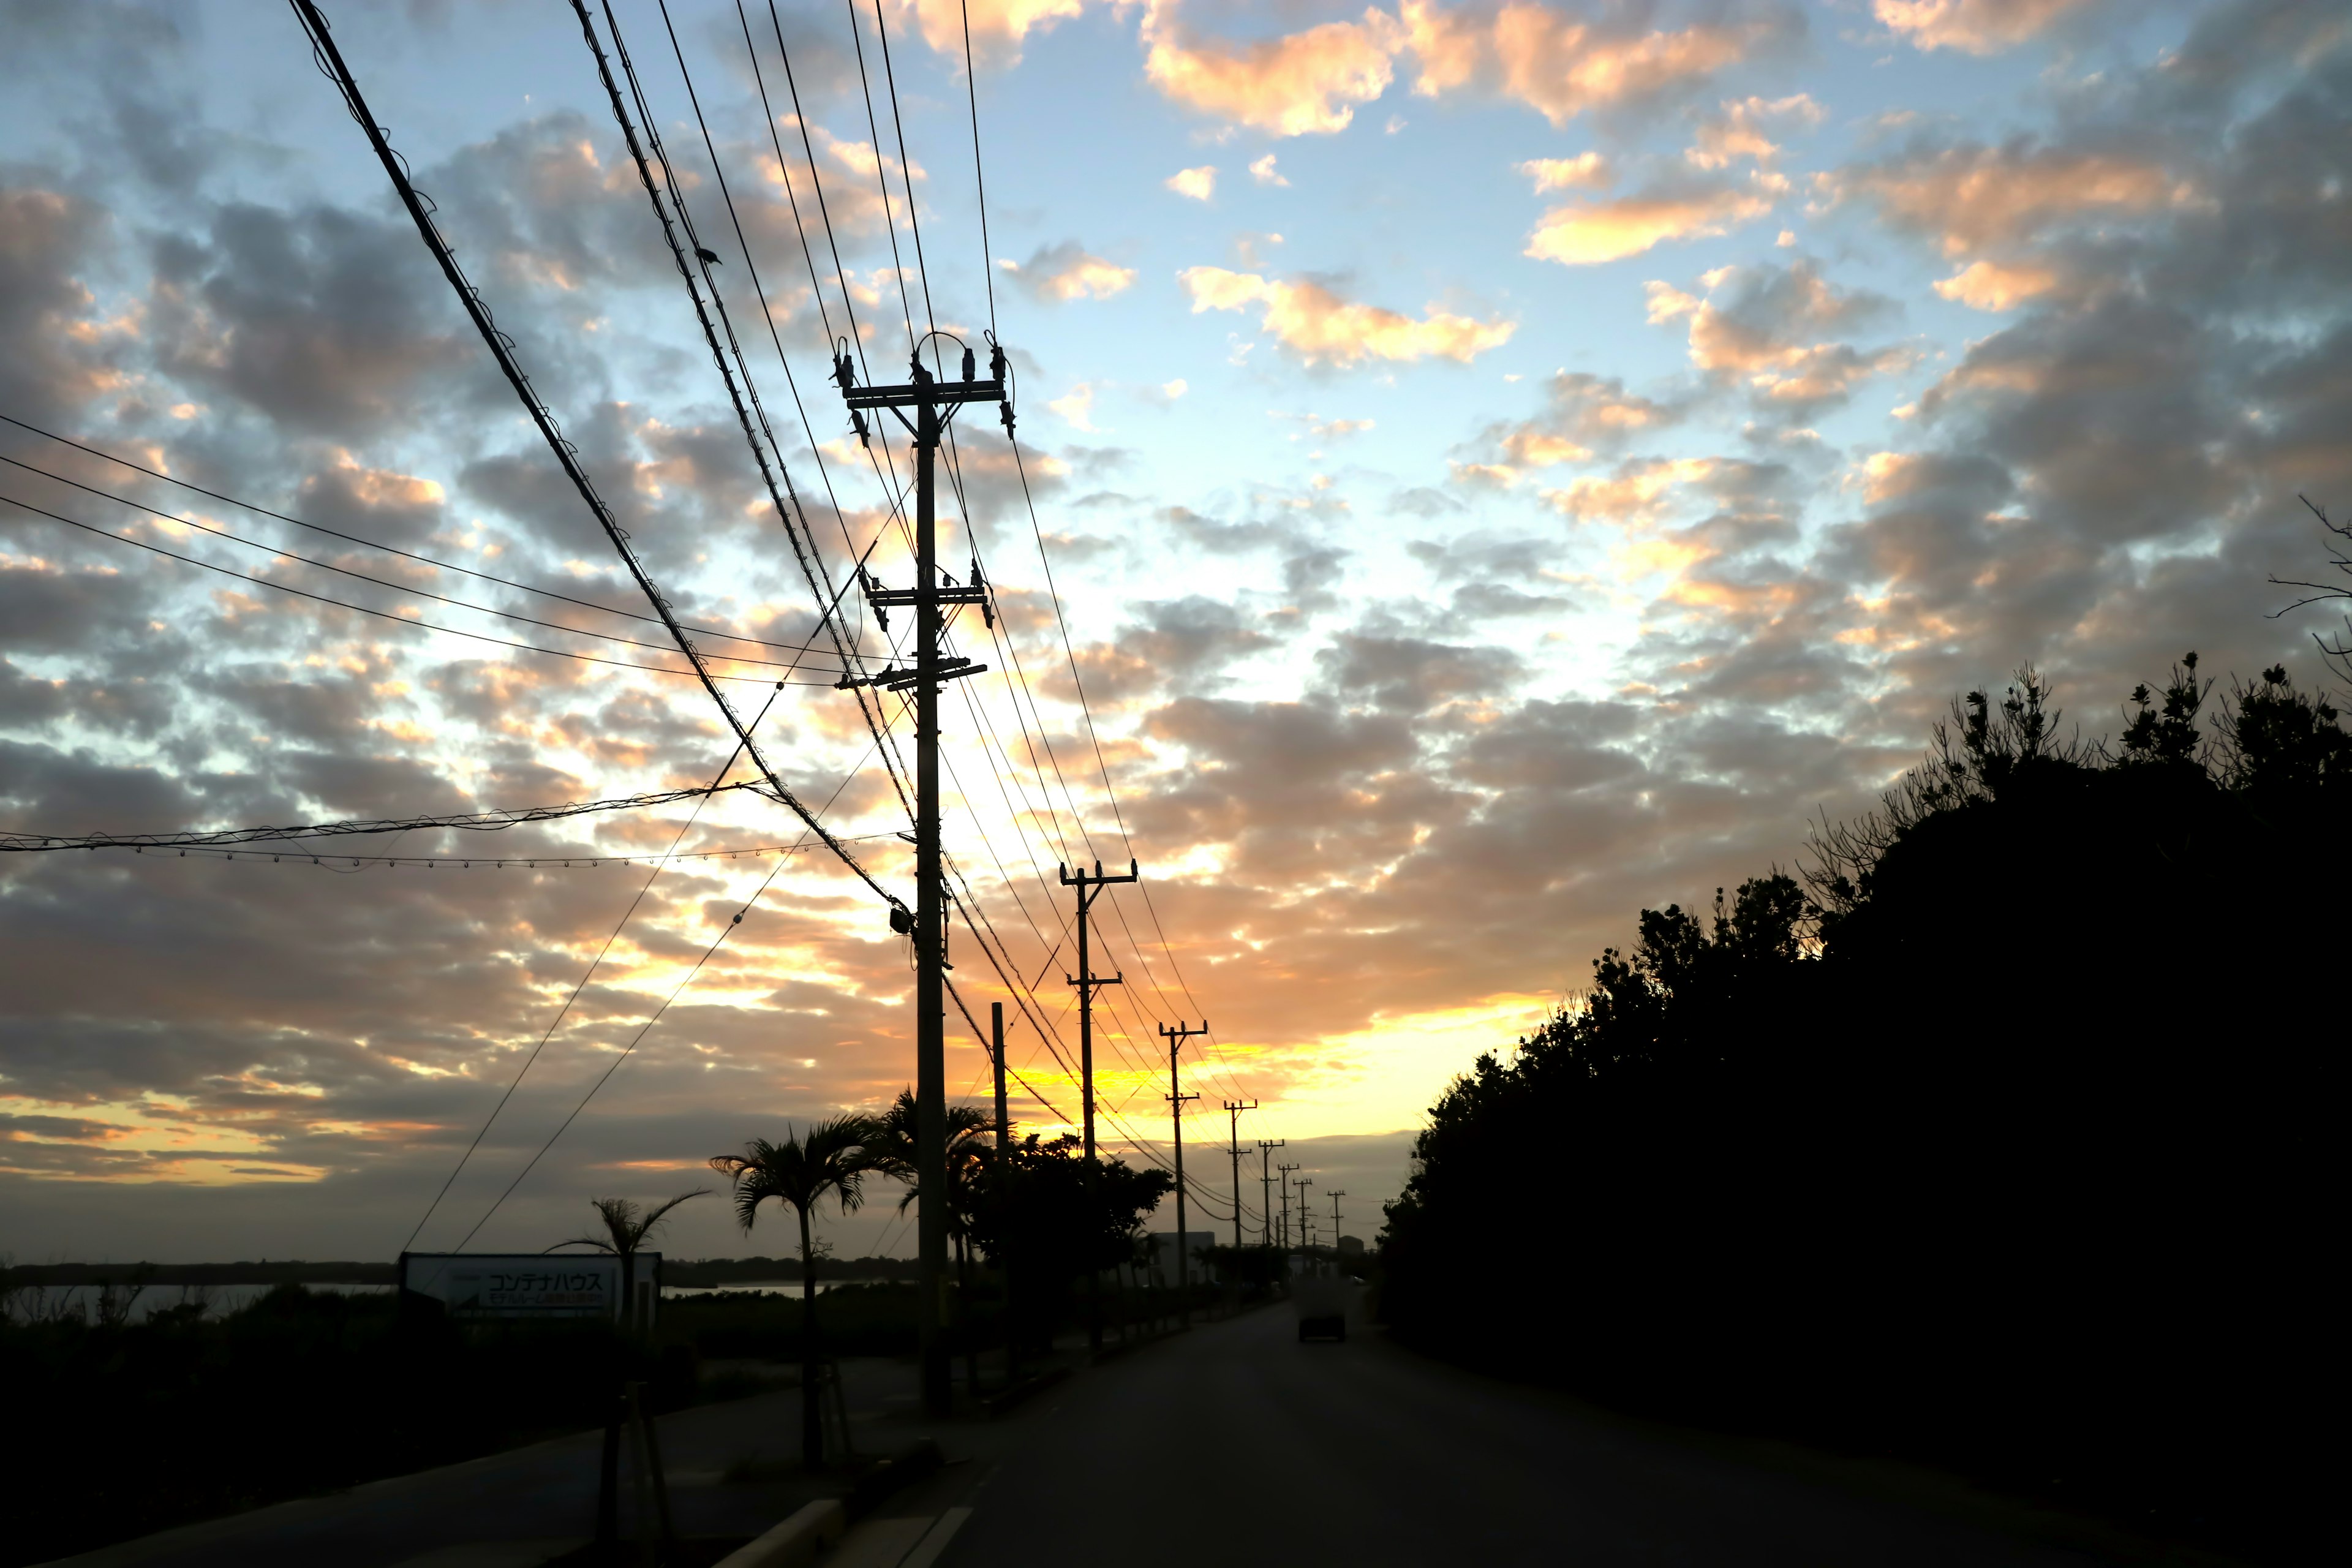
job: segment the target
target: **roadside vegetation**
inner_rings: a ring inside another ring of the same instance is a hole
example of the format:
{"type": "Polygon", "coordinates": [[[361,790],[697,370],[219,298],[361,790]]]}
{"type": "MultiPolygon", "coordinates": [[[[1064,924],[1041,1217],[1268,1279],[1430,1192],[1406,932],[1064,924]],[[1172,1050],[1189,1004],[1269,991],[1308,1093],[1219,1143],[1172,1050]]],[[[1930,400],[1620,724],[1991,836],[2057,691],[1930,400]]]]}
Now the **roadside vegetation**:
{"type": "MultiPolygon", "coordinates": [[[[284,1283],[234,1310],[215,1310],[207,1285],[243,1280],[237,1269],[198,1269],[204,1283],[156,1285],[164,1269],[65,1266],[0,1268],[0,1379],[20,1408],[42,1413],[38,1440],[20,1444],[12,1482],[42,1503],[0,1541],[0,1568],[38,1563],[191,1521],[429,1468],[604,1424],[624,1381],[643,1381],[656,1412],[800,1384],[821,1357],[912,1355],[919,1294],[911,1281],[874,1280],[876,1260],[828,1259],[814,1216],[837,1212],[845,1175],[856,1205],[866,1176],[911,1180],[891,1116],[861,1118],[755,1143],[727,1165],[740,1217],[785,1208],[803,1255],[787,1266],[759,1258],[711,1268],[716,1277],[799,1278],[803,1293],[730,1289],[663,1300],[655,1322],[458,1321],[390,1293],[344,1294],[284,1283]],[[142,1447],[162,1434],[181,1435],[165,1461],[110,1462],[131,1434],[142,1447]]],[[[1086,1270],[1102,1268],[1114,1329],[1171,1310],[1172,1292],[1149,1290],[1132,1266],[1145,1219],[1172,1184],[1167,1174],[1103,1161],[1097,1202],[1089,1205],[1076,1139],[1019,1138],[1001,1162],[976,1113],[961,1107],[951,1229],[961,1257],[958,1335],[968,1369],[984,1348],[997,1368],[1009,1331],[1034,1357],[1077,1321],[1086,1270]]],[[[646,1209],[627,1199],[597,1199],[591,1229],[567,1242],[630,1258],[656,1245],[661,1219],[692,1193],[646,1209]]],[[[669,1265],[669,1283],[695,1271],[669,1265]]]]}
{"type": "Polygon", "coordinates": [[[2340,882],[2326,854],[2352,811],[2352,744],[2334,708],[2274,669],[2218,695],[2189,655],[2159,690],[2137,689],[2113,744],[2074,739],[2030,669],[2001,697],[1971,692],[1875,815],[1819,830],[1801,877],[1769,871],[1700,910],[1643,910],[1634,943],[1595,959],[1589,989],[1508,1052],[1483,1058],[1433,1107],[1383,1236],[1382,1311],[1402,1338],[1652,1416],[1939,1464],[2026,1499],[2171,1538],[2277,1556],[2330,1491],[2308,1431],[2317,1368],[2328,1359],[2320,1275],[2336,1225],[2326,1153],[2343,1030],[2340,882]]]}

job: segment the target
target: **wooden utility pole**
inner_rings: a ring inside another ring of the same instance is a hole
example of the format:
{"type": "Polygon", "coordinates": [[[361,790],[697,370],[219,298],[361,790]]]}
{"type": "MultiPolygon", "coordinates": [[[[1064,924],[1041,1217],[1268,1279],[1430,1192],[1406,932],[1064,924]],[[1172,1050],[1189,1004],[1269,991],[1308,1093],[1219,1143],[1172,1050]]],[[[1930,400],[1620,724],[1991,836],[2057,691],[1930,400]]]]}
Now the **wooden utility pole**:
{"type": "Polygon", "coordinates": [[[1288,1219],[1288,1201],[1290,1191],[1289,1173],[1303,1167],[1299,1163],[1277,1163],[1276,1167],[1282,1173],[1279,1245],[1286,1250],[1291,1245],[1288,1219]]]}
{"type": "Polygon", "coordinates": [[[1184,1040],[1207,1033],[1205,1018],[1200,1026],[1160,1025],[1158,1032],[1169,1044],[1171,1091],[1165,1098],[1171,1102],[1173,1154],[1177,1200],[1178,1228],[1177,1237],[1180,1324],[1189,1327],[1189,1254],[1187,1248],[1187,1200],[1182,1157],[1181,1120],[1183,1103],[1200,1099],[1199,1094],[1181,1094],[1178,1077],[1180,1054],[1184,1040]]]}
{"type": "Polygon", "coordinates": [[[1258,1101],[1221,1103],[1229,1115],[1229,1135],[1234,1186],[1234,1245],[1237,1254],[1242,1248],[1242,1201],[1239,1172],[1238,1116],[1242,1111],[1257,1109],[1258,1101]]]}
{"type": "Polygon", "coordinates": [[[1302,1248],[1312,1248],[1311,1232],[1312,1217],[1306,1188],[1315,1184],[1313,1178],[1302,1178],[1292,1184],[1297,1188],[1300,1204],[1300,1223],[1299,1244],[1302,1248]]]}
{"type": "Polygon", "coordinates": [[[889,607],[911,607],[915,613],[914,667],[892,667],[867,677],[844,676],[841,687],[863,684],[916,695],[916,910],[909,928],[902,911],[894,911],[893,927],[912,937],[917,961],[916,1174],[919,1206],[919,1337],[923,1402],[932,1415],[946,1415],[952,1406],[949,1335],[951,1282],[947,1258],[947,1200],[944,1033],[946,937],[939,776],[939,692],[945,680],[975,675],[987,668],[966,658],[943,657],[944,605],[978,605],[992,624],[992,607],[976,570],[969,585],[957,586],[939,569],[936,535],[935,458],[947,424],[964,403],[1005,401],[1003,350],[992,349],[990,380],[979,379],[972,350],[962,350],[961,382],[940,381],[920,363],[919,345],[911,356],[909,384],[857,387],[850,354],[837,354],[834,372],[861,439],[868,438],[863,410],[887,410],[912,436],[915,473],[915,586],[886,591],[859,570],[868,602],[885,617],[889,607]]]}
{"type": "Polygon", "coordinates": [[[1257,1146],[1261,1152],[1262,1214],[1262,1245],[1270,1247],[1275,1245],[1276,1205],[1273,1191],[1271,1151],[1286,1146],[1286,1141],[1259,1141],[1257,1146]]]}
{"type": "MultiPolygon", "coordinates": [[[[1090,876],[1082,865],[1075,878],[1066,865],[1059,868],[1061,885],[1076,888],[1078,976],[1065,978],[1079,991],[1084,1159],[1089,1206],[1098,1206],[1099,1179],[1095,1126],[1095,1101],[1092,1052],[1092,1005],[1097,986],[1123,984],[1123,974],[1097,978],[1090,970],[1089,920],[1091,907],[1106,885],[1138,882],[1140,875],[1133,859],[1128,875],[1105,874],[1098,860],[1090,876]]],[[[1090,1352],[1100,1352],[1102,1339],[1099,1270],[1088,1269],[1088,1332],[1090,1352]]]]}
{"type": "Polygon", "coordinates": [[[1340,1213],[1339,1199],[1347,1194],[1340,1189],[1334,1189],[1328,1194],[1333,1205],[1333,1218],[1332,1247],[1334,1255],[1335,1268],[1338,1258],[1340,1236],[1340,1213]]]}
{"type": "MultiPolygon", "coordinates": [[[[1007,1104],[1003,1003],[992,1002],[992,1052],[993,1071],[996,1162],[992,1175],[996,1199],[1001,1210],[1005,1184],[1009,1179],[1009,1121],[1007,1104]]],[[[1017,1333],[1013,1320],[1008,1259],[999,1257],[998,1267],[1004,1295],[1003,1315],[1006,1334],[1006,1385],[1012,1384],[1017,1363],[1017,1333]]]]}

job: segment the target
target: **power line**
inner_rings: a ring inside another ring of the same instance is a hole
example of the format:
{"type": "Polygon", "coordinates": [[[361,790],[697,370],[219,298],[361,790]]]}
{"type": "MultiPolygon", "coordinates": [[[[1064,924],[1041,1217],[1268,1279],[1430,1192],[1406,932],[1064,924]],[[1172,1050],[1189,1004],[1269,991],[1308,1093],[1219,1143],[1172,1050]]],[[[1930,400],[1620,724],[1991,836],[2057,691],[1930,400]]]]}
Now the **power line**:
{"type": "MultiPolygon", "coordinates": [[[[727,375],[723,357],[719,368],[779,519],[812,594],[828,607],[820,619],[843,663],[845,677],[863,674],[863,668],[852,649],[855,639],[845,640],[837,612],[841,595],[863,572],[863,558],[853,563],[851,579],[845,582],[841,590],[831,592],[829,573],[824,569],[813,535],[807,528],[805,512],[793,486],[747,360],[743,356],[719,288],[709,271],[710,262],[701,262],[705,280],[709,283],[712,304],[717,309],[746,395],[770,447],[777,451],[777,473],[782,474],[794,510],[800,513],[800,526],[796,531],[783,498],[777,495],[760,441],[751,436],[751,420],[745,415],[742,398],[736,396],[734,380],[727,375]]],[[[810,444],[811,451],[837,521],[842,520],[841,509],[788,360],[762,285],[712,137],[666,3],[662,0],[661,12],[683,80],[758,302],[787,381],[788,390],[810,444]]],[[[708,254],[698,243],[690,215],[650,116],[609,3],[604,8],[614,33],[614,46],[646,126],[647,138],[662,165],[671,203],[696,249],[698,258],[708,254]]],[[[903,807],[910,807],[893,751],[883,741],[875,713],[866,707],[865,690],[854,683],[849,688],[859,707],[861,718],[879,745],[884,764],[903,807]]],[[[651,195],[653,187],[644,161],[632,136],[630,145],[651,195]]],[[[698,313],[701,318],[701,299],[688,276],[688,282],[698,313]]],[[[616,92],[612,95],[615,113],[622,118],[625,135],[628,127],[616,92]]],[[[719,349],[706,316],[701,321],[715,354],[719,349]]],[[[672,236],[672,247],[682,273],[687,269],[672,236]]],[[[653,199],[657,216],[660,212],[659,197],[653,199]]],[[[848,539],[846,524],[841,523],[845,543],[848,539]]],[[[609,73],[605,73],[606,86],[611,87],[609,73]]],[[[599,55],[600,72],[604,69],[599,55]]]]}
{"type": "Polygon", "coordinates": [[[360,124],[425,242],[549,448],[691,666],[694,672],[780,800],[809,826],[846,867],[885,901],[903,911],[904,902],[879,883],[791,791],[763,756],[651,578],[553,417],[515,358],[512,340],[498,329],[484,300],[466,276],[431,216],[434,210],[410,182],[405,166],[391,147],[383,129],[375,121],[314,0],[289,0],[313,45],[314,59],[337,85],[353,119],[360,124]]]}
{"type": "MultiPolygon", "coordinates": [[[[524,1061],[402,1247],[404,1253],[410,1249],[526,1076],[565,1018],[665,868],[657,863],[645,880],[589,965],[524,1061]]],[[[675,849],[692,827],[709,796],[722,785],[742,753],[744,742],[739,740],[707,791],[701,792],[693,813],[674,837],[671,849],[675,849]]],[[[756,725],[774,703],[772,692],[752,721],[756,725]]]]}
{"type": "MultiPolygon", "coordinates": [[[[661,861],[737,859],[802,853],[808,846],[795,844],[736,847],[700,851],[644,855],[563,855],[557,851],[536,856],[484,857],[450,854],[429,856],[324,855],[297,851],[249,851],[246,860],[310,866],[343,876],[369,866],[420,868],[430,870],[521,868],[536,870],[584,869],[661,861]]],[[[171,857],[237,860],[237,851],[205,847],[172,850],[171,857]]],[[[894,833],[844,837],[844,842],[861,843],[896,837],[894,833]]],[[[145,849],[131,846],[134,854],[146,854],[145,849]]]]}
{"type": "MultiPolygon", "coordinates": [[[[449,563],[299,519],[152,468],[0,413],[0,421],[121,467],[235,507],[365,548],[509,588],[648,625],[663,625],[658,617],[578,598],[569,595],[449,563]]],[[[685,628],[694,634],[789,651],[803,651],[814,645],[772,641],[689,624],[685,628]]]]}
{"type": "MultiPolygon", "coordinates": [[[[387,588],[403,595],[429,599],[453,606],[528,625],[656,651],[669,651],[669,645],[650,643],[612,634],[543,620],[466,601],[306,556],[171,513],[0,454],[0,462],[183,526],[253,549],[265,551],[276,557],[387,588]]],[[[745,656],[720,654],[714,657],[755,666],[796,670],[803,667],[803,659],[790,663],[745,656]]],[[[768,647],[789,647],[793,645],[762,644],[768,647]]],[[[801,652],[814,645],[800,645],[801,652]]]]}
{"type": "Polygon", "coordinates": [[[379,834],[428,828],[448,828],[474,832],[499,832],[514,826],[595,813],[651,807],[757,786],[746,782],[554,805],[388,819],[359,819],[292,826],[268,826],[215,830],[136,834],[108,833],[71,836],[0,833],[0,852],[126,847],[217,847],[273,840],[379,834]]]}
{"type": "Polygon", "coordinates": [[[910,300],[906,286],[905,270],[898,248],[895,219],[884,164],[884,159],[862,45],[862,29],[857,16],[856,0],[845,0],[852,26],[853,41],[874,151],[878,186],[883,198],[885,224],[893,258],[893,270],[899,288],[911,358],[918,353],[917,336],[912,326],[910,300]]]}
{"type": "Polygon", "coordinates": [[[993,283],[993,260],[988,237],[985,190],[976,101],[976,81],[969,21],[969,0],[960,0],[971,124],[972,135],[979,221],[982,250],[982,270],[989,311],[991,342],[994,341],[997,326],[993,283]]]}
{"type": "MultiPolygon", "coordinates": [[[[465,1247],[511,1194],[581,1113],[643,1040],[645,1037],[707,963],[718,948],[742,921],[744,915],[772,884],[786,861],[780,856],[754,891],[726,926],[722,926],[719,932],[655,1012],[647,1017],[630,1042],[598,1078],[562,1122],[551,1134],[476,1224],[458,1243],[456,1250],[461,1250],[465,1247]]],[[[832,794],[818,810],[819,814],[830,809],[858,770],[854,766],[835,788],[832,794]]],[[[636,906],[634,901],[629,911],[625,912],[620,924],[615,927],[613,938],[608,938],[604,947],[607,951],[636,906]]],[[[580,989],[584,987],[588,979],[594,972],[595,964],[592,964],[588,975],[583,975],[580,987],[575,988],[572,1000],[576,1000],[580,989]]],[[[804,846],[812,834],[821,834],[823,830],[812,826],[809,832],[803,834],[801,843],[804,846]]],[[[730,770],[738,757],[731,754],[727,766],[730,770]]],[[[749,748],[740,743],[737,755],[749,748]]],[[[649,876],[646,887],[649,889],[655,877],[649,876]]],[[[604,952],[601,952],[597,963],[601,963],[604,952]]],[[[638,896],[641,900],[645,891],[641,889],[638,896]]],[[[561,1023],[562,1014],[558,1015],[557,1022],[561,1023]]],[[[567,1011],[572,1002],[568,1000],[566,1004],[567,1011]]],[[[521,1081],[519,1072],[516,1083],[521,1081]]],[[[527,1072],[529,1065],[528,1060],[524,1066],[527,1072]]],[[[723,778],[725,770],[719,775],[723,778]]],[[[658,876],[658,867],[654,876],[658,876]]],[[[766,712],[763,706],[761,716],[766,712]]],[[[861,757],[859,766],[864,764],[861,757]]],[[[685,829],[681,829],[681,839],[685,829]]]]}
{"type": "MultiPolygon", "coordinates": [[[[56,513],[2,494],[1,501],[98,536],[233,578],[239,582],[415,628],[522,651],[615,668],[676,676],[698,676],[703,679],[769,685],[772,683],[765,677],[713,675],[702,670],[685,670],[547,647],[454,628],[335,599],[185,555],[56,513]]],[[[798,681],[791,684],[819,685],[829,682],[798,681]]]]}

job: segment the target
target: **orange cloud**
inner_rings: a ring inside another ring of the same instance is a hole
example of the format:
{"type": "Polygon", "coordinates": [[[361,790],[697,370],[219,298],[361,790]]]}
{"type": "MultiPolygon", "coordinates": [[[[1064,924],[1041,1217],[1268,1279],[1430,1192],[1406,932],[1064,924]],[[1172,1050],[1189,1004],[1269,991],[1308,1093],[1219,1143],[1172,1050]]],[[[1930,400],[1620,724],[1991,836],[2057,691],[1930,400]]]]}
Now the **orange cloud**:
{"type": "Polygon", "coordinates": [[[963,53],[967,26],[974,55],[990,66],[1007,67],[1019,63],[1022,45],[1028,34],[1081,16],[1087,0],[890,0],[893,29],[905,29],[910,12],[926,43],[937,53],[960,58],[963,53]]]}
{"type": "Polygon", "coordinates": [[[1720,185],[1644,192],[1605,202],[1568,204],[1545,213],[1529,237],[1522,254],[1570,266],[1600,264],[1639,255],[1665,241],[1723,234],[1735,226],[1766,215],[1772,207],[1777,178],[1746,187],[1720,185]]]}
{"type": "Polygon", "coordinates": [[[2085,8],[2093,0],[1874,0],[1875,17],[1923,51],[1948,47],[1980,56],[1992,54],[2031,39],[2067,14],[2085,8]]]}
{"type": "Polygon", "coordinates": [[[1041,249],[1024,264],[999,258],[996,265],[1035,298],[1055,303],[1082,299],[1108,299],[1132,285],[1138,273],[1133,268],[1122,267],[1084,251],[1072,241],[1041,249]]]}
{"type": "Polygon", "coordinates": [[[2057,273],[2048,268],[2028,264],[2005,264],[1979,259],[1951,277],[1935,281],[1935,291],[1945,300],[1959,301],[1982,311],[2005,311],[2057,286],[2057,273]]]}
{"type": "Polygon", "coordinates": [[[1517,323],[1507,321],[1480,321],[1432,308],[1421,320],[1387,310],[1342,300],[1327,287],[1312,280],[1271,279],[1213,267],[1193,267],[1178,274],[1192,300],[1192,311],[1240,310],[1253,304],[1261,306],[1264,328],[1308,363],[1351,366],[1370,357],[1401,362],[1444,356],[1465,363],[1509,340],[1517,323]]]}
{"type": "Polygon", "coordinates": [[[1576,16],[1528,0],[1511,0],[1492,9],[1441,9],[1428,0],[1404,0],[1400,14],[1407,40],[1420,65],[1413,92],[1430,98],[1458,90],[1481,90],[1521,101],[1541,112],[1557,127],[1585,111],[1609,110],[1656,99],[1736,63],[1780,36],[1784,22],[1702,23],[1679,30],[1612,35],[1576,16]]]}
{"type": "Polygon", "coordinates": [[[1577,188],[1605,189],[1612,180],[1605,159],[1598,152],[1587,152],[1574,158],[1529,160],[1515,165],[1517,172],[1530,177],[1538,195],[1553,190],[1577,188]]]}
{"type": "Polygon", "coordinates": [[[1774,101],[1757,97],[1722,102],[1718,113],[1701,122],[1695,144],[1685,153],[1685,159],[1696,167],[1711,170],[1722,168],[1743,157],[1760,164],[1769,164],[1781,149],[1765,133],[1785,124],[1809,128],[1819,125],[1827,112],[1807,94],[1800,93],[1774,101]]]}
{"type": "Polygon", "coordinates": [[[2085,214],[2144,212],[2189,205],[2199,199],[2193,187],[2158,164],[2118,156],[2011,145],[2004,147],[1963,146],[1885,165],[1863,166],[1821,176],[1822,188],[1834,200],[1854,195],[1872,202],[1896,225],[1937,237],[1945,255],[1956,258],[2029,237],[2047,226],[2085,214]]]}
{"type": "Polygon", "coordinates": [[[1648,320],[1658,324],[1687,318],[1690,359],[1698,368],[1720,377],[1743,380],[1761,396],[1779,403],[1803,404],[1837,400],[1871,375],[1900,369],[1912,362],[1912,351],[1898,345],[1865,353],[1825,336],[1865,321],[1884,310],[1887,302],[1872,294],[1842,291],[1831,284],[1813,263],[1801,262],[1785,268],[1770,266],[1718,268],[1704,276],[1707,297],[1695,297],[1659,281],[1649,284],[1648,320]],[[1715,296],[1730,284],[1729,305],[1717,305],[1715,296]]]}
{"type": "Polygon", "coordinates": [[[1166,96],[1188,108],[1236,124],[1284,136],[1339,132],[1351,122],[1355,106],[1379,98],[1393,79],[1392,58],[1402,38],[1396,19],[1369,7],[1360,21],[1328,23],[1295,34],[1243,44],[1195,37],[1176,20],[1171,7],[1156,5],[1147,11],[1141,29],[1148,47],[1145,73],[1166,96]]]}
{"type": "Polygon", "coordinates": [[[1631,465],[1612,476],[1580,478],[1565,487],[1542,491],[1543,500],[1564,515],[1581,521],[1628,524],[1654,520],[1677,488],[1706,479],[1717,468],[1716,461],[1708,458],[1677,458],[1631,465]]]}

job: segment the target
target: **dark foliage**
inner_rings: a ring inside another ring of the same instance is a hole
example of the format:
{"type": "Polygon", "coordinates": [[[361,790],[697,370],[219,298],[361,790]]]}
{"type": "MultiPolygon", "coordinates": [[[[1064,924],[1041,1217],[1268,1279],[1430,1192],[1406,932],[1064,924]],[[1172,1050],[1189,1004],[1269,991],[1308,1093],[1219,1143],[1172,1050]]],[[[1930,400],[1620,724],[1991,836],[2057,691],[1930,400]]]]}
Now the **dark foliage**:
{"type": "Polygon", "coordinates": [[[1115,1269],[1133,1258],[1134,1235],[1147,1215],[1173,1189],[1173,1177],[1163,1169],[1134,1170],[1118,1159],[1102,1160],[1098,1166],[1098,1188],[1090,1199],[1080,1141],[1066,1134],[1047,1142],[1032,1133],[1010,1144],[1001,1167],[992,1146],[973,1186],[977,1196],[970,1220],[971,1241],[991,1261],[1003,1266],[1011,1285],[1013,1319],[1025,1346],[1044,1350],[1054,1330],[1068,1317],[1073,1286],[1091,1270],[1115,1269]]]}
{"type": "Polygon", "coordinates": [[[681,1350],[666,1360],[600,1323],[459,1325],[435,1315],[401,1316],[392,1295],[346,1296],[284,1285],[225,1319],[208,1319],[197,1306],[169,1309],[137,1323],[67,1319],[0,1324],[0,1378],[16,1409],[39,1415],[14,1449],[10,1486],[25,1502],[0,1540],[0,1565],[39,1562],[185,1521],[445,1463],[601,1422],[624,1375],[653,1382],[659,1405],[683,1404],[692,1394],[691,1358],[681,1350]],[[153,1459],[108,1459],[162,1433],[185,1436],[153,1459]]]}
{"type": "Polygon", "coordinates": [[[1821,833],[1807,886],[1780,873],[1751,880],[1706,915],[1644,910],[1635,946],[1596,961],[1590,993],[1500,1058],[1486,1057],[1435,1105],[1384,1238],[1384,1312],[1408,1338],[1528,1369],[1644,1413],[1942,1462],[2009,1489],[2142,1528],[2288,1560],[2325,1490],[2306,1427],[2323,1363],[2318,1261],[2335,1230],[2322,1135],[2344,1029],[2340,960],[2329,949],[2343,895],[2323,852],[2352,797],[2352,745],[2332,709],[2271,670],[2210,714],[2192,655],[2158,694],[2141,689],[2115,750],[2063,742],[2046,688],[2028,672],[2000,706],[1972,693],[1876,816],[1821,833]],[[1494,1203],[1497,1192],[1549,1195],[1553,1243],[1528,1260],[1523,1208],[1494,1203]]]}

